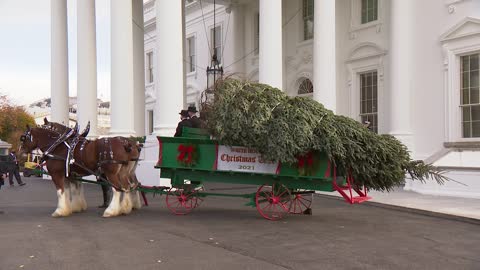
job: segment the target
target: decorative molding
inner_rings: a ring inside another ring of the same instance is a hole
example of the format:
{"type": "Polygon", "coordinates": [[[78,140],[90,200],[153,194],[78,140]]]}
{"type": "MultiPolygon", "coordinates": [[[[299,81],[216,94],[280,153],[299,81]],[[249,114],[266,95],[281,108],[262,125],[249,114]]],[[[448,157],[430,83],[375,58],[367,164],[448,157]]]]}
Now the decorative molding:
{"type": "Polygon", "coordinates": [[[292,66],[295,65],[296,59],[296,57],[292,56],[287,56],[285,61],[287,68],[292,66]]]}
{"type": "Polygon", "coordinates": [[[448,50],[447,46],[445,45],[446,44],[442,45],[442,50],[443,60],[444,70],[448,70],[449,61],[449,57],[448,50]]]}
{"type": "Polygon", "coordinates": [[[144,14],[149,12],[153,10],[155,6],[155,0],[152,0],[145,2],[143,5],[144,14]]]}
{"type": "Polygon", "coordinates": [[[313,40],[307,40],[309,41],[304,41],[297,44],[295,56],[287,56],[285,61],[286,65],[286,68],[296,72],[306,65],[308,66],[312,66],[313,64],[313,40]]]}
{"type": "Polygon", "coordinates": [[[444,0],[445,2],[445,6],[447,6],[448,13],[451,14],[455,13],[456,11],[456,6],[461,3],[467,1],[465,0],[444,0]]]}
{"type": "Polygon", "coordinates": [[[448,8],[448,12],[451,14],[455,12],[456,10],[456,6],[454,5],[449,5],[448,8]]]}
{"type": "Polygon", "coordinates": [[[445,142],[444,145],[445,148],[453,148],[456,150],[469,150],[473,149],[476,150],[480,150],[480,142],[476,141],[474,142],[445,142]]]}
{"type": "Polygon", "coordinates": [[[460,73],[460,65],[461,67],[460,57],[465,54],[474,53],[480,51],[480,20],[475,18],[466,17],[443,34],[440,38],[442,46],[444,73],[444,88],[445,110],[445,127],[444,136],[445,142],[453,142],[478,141],[478,138],[463,138],[461,125],[462,117],[460,107],[460,100],[459,89],[461,80],[460,73]]]}
{"type": "Polygon", "coordinates": [[[480,35],[480,19],[471,17],[466,17],[463,19],[458,23],[449,29],[443,34],[440,36],[440,40],[443,44],[444,43],[448,41],[476,35],[480,35]]]}
{"type": "Polygon", "coordinates": [[[313,62],[313,56],[312,52],[304,51],[303,54],[302,58],[301,58],[304,64],[308,64],[313,62]]]}
{"type": "Polygon", "coordinates": [[[464,0],[444,0],[446,6],[447,5],[455,4],[466,1],[464,0]]]}
{"type": "Polygon", "coordinates": [[[358,45],[350,51],[349,58],[346,62],[347,72],[346,84],[348,96],[349,109],[348,116],[356,120],[360,120],[359,113],[360,115],[360,74],[374,70],[378,71],[377,72],[378,88],[377,86],[378,94],[378,132],[383,134],[386,130],[385,100],[386,96],[384,93],[385,89],[384,74],[384,59],[386,52],[377,45],[369,42],[365,42],[358,45]]]}
{"type": "Polygon", "coordinates": [[[155,88],[154,84],[151,84],[147,86],[145,92],[145,99],[147,103],[150,102],[152,102],[156,100],[155,89],[155,88]]]}
{"type": "Polygon", "coordinates": [[[387,54],[387,50],[383,49],[376,44],[371,42],[364,42],[357,45],[349,52],[348,57],[346,61],[347,63],[368,58],[382,56],[387,54]]]}

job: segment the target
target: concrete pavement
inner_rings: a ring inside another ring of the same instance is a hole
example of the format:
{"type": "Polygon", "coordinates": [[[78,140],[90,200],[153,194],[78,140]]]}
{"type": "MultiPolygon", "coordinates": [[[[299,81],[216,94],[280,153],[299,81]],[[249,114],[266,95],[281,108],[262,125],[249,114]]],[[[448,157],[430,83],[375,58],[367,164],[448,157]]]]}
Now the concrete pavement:
{"type": "MultiPolygon", "coordinates": [[[[436,215],[441,214],[450,215],[461,218],[470,219],[474,222],[478,221],[480,225],[480,199],[474,199],[454,197],[442,196],[426,195],[411,191],[405,191],[401,186],[390,192],[383,192],[373,191],[368,193],[372,198],[367,204],[371,202],[383,207],[399,207],[406,211],[414,211],[421,213],[432,215],[436,215]]],[[[318,193],[326,196],[341,197],[339,193],[321,192],[318,193]]]]}
{"type": "MultiPolygon", "coordinates": [[[[278,223],[262,219],[254,208],[243,206],[246,200],[237,198],[207,197],[202,206],[186,216],[173,216],[165,206],[164,197],[149,198],[151,205],[129,215],[110,219],[101,218],[102,210],[95,207],[101,202],[100,187],[86,185],[87,202],[91,205],[87,211],[67,218],[54,219],[50,217],[56,205],[56,195],[52,184],[45,180],[27,178],[25,187],[4,188],[0,192],[0,210],[5,211],[0,216],[0,270],[17,269],[53,270],[58,269],[87,270],[102,269],[230,269],[391,269],[480,269],[480,226],[476,224],[377,207],[370,205],[349,205],[341,201],[316,196],[313,205],[313,216],[289,216],[278,223]]],[[[254,192],[256,188],[234,189],[232,192],[254,192]]]]}

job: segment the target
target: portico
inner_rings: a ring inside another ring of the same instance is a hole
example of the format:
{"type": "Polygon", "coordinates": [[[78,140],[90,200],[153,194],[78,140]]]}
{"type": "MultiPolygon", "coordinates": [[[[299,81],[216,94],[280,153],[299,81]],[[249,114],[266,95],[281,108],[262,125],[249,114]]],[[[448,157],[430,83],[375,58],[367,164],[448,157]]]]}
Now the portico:
{"type": "MultiPolygon", "coordinates": [[[[189,105],[199,106],[200,94],[207,85],[206,70],[214,48],[220,52],[220,63],[227,76],[231,74],[277,87],[289,95],[311,97],[337,114],[345,115],[362,122],[371,121],[375,132],[394,135],[408,147],[413,158],[435,162],[446,146],[461,142],[477,142],[480,133],[477,102],[480,16],[478,3],[474,1],[352,0],[339,1],[333,0],[216,0],[215,12],[211,0],[117,0],[111,2],[111,125],[110,135],[139,136],[147,135],[147,142],[155,144],[155,135],[172,135],[178,120],[178,112],[189,105]],[[462,91],[473,97],[474,103],[466,103],[462,91]],[[428,13],[438,24],[432,24],[422,13],[428,13]],[[217,37],[214,45],[212,35],[217,37]]],[[[91,120],[92,126],[91,136],[95,137],[96,95],[95,0],[77,1],[78,33],[78,121],[82,127],[91,120]]],[[[67,0],[52,0],[52,121],[68,122],[68,83],[67,0]]],[[[145,151],[145,159],[154,164],[157,153],[145,151]]],[[[457,167],[466,167],[464,162],[457,167]]]]}

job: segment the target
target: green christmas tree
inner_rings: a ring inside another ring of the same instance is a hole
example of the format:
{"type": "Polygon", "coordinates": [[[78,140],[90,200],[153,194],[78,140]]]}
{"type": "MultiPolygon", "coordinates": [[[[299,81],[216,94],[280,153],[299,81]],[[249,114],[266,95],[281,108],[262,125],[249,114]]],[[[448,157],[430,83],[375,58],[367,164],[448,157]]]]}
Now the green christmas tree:
{"type": "Polygon", "coordinates": [[[237,80],[230,78],[217,82],[213,98],[202,103],[202,111],[207,127],[211,133],[223,145],[239,145],[257,149],[265,159],[295,164],[298,157],[313,151],[325,152],[334,163],[340,175],[351,174],[355,180],[354,184],[376,190],[389,190],[404,183],[406,172],[414,179],[423,181],[430,177],[441,183],[447,179],[438,169],[421,161],[412,161],[406,147],[394,137],[389,135],[377,135],[353,119],[343,116],[336,115],[321,104],[311,99],[302,97],[289,97],[279,89],[263,84],[237,80]]]}

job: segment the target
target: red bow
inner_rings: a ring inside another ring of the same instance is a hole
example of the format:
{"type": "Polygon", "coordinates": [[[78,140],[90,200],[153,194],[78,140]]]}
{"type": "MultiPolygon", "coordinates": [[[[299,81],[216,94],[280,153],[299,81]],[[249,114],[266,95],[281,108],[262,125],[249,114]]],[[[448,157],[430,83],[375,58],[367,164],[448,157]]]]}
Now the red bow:
{"type": "Polygon", "coordinates": [[[187,163],[191,163],[194,150],[194,147],[190,145],[186,146],[182,144],[180,146],[179,144],[178,151],[180,152],[178,156],[177,155],[177,160],[183,162],[187,163]]]}
{"type": "Polygon", "coordinates": [[[303,156],[298,156],[297,158],[298,162],[298,166],[299,168],[303,168],[305,165],[305,164],[309,167],[311,167],[313,164],[313,154],[314,153],[310,152],[303,156]]]}

